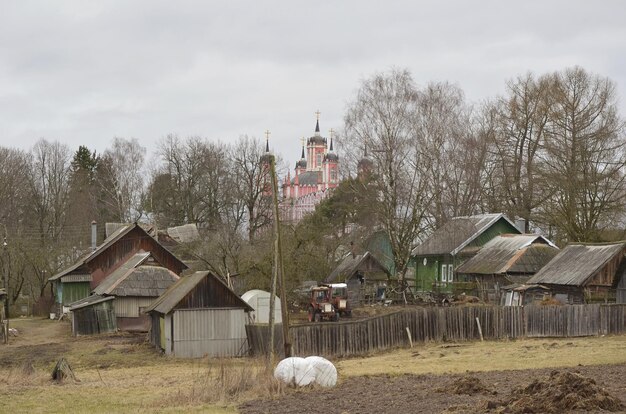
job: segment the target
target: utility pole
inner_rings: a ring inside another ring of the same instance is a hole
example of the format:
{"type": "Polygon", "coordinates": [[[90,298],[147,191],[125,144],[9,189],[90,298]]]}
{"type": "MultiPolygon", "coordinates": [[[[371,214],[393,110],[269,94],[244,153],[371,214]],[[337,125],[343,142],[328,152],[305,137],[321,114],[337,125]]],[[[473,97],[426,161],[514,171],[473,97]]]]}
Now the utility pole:
{"type": "MultiPolygon", "coordinates": [[[[270,287],[269,322],[269,334],[270,336],[268,353],[267,368],[272,369],[274,361],[274,349],[275,303],[276,291],[278,279],[280,279],[281,301],[281,312],[283,332],[283,342],[285,357],[291,356],[291,343],[289,335],[289,318],[286,297],[284,275],[284,270],[280,230],[280,220],[278,202],[278,188],[275,165],[275,157],[271,154],[269,157],[269,172],[271,180],[273,205],[274,255],[274,261],[270,287]]],[[[268,141],[270,132],[266,131],[266,141],[268,141]]],[[[266,151],[269,155],[269,144],[266,144],[266,151]]]]}
{"type": "Polygon", "coordinates": [[[5,316],[8,324],[9,314],[9,297],[8,274],[8,266],[6,262],[8,261],[8,245],[7,241],[6,226],[5,227],[5,235],[3,243],[3,252],[5,257],[3,273],[3,277],[5,292],[6,295],[4,304],[5,308],[5,316]]]}

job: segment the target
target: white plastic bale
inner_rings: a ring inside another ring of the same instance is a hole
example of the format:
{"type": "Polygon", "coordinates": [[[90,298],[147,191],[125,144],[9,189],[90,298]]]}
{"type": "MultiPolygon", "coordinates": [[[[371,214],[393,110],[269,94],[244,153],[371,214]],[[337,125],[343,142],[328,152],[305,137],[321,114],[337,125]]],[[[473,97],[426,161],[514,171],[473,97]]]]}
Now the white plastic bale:
{"type": "Polygon", "coordinates": [[[315,370],[311,364],[303,358],[297,357],[289,357],[291,358],[286,358],[279,362],[275,369],[274,374],[275,378],[288,384],[293,384],[297,386],[305,386],[310,384],[315,381],[315,370]]]}
{"type": "Polygon", "coordinates": [[[322,357],[316,356],[312,356],[304,359],[311,364],[315,372],[315,382],[320,385],[324,387],[333,387],[336,385],[338,376],[336,368],[333,363],[326,359],[322,357]]]}

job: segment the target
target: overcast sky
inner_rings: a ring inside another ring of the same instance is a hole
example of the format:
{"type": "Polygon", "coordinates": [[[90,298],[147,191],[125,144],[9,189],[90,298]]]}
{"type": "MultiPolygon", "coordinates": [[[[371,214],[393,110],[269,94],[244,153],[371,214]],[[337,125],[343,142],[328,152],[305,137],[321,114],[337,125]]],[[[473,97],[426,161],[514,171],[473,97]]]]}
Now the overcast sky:
{"type": "Polygon", "coordinates": [[[161,137],[173,132],[181,136],[197,135],[214,140],[230,141],[245,133],[262,139],[264,130],[271,130],[270,142],[275,152],[291,162],[299,158],[300,137],[313,135],[316,110],[320,109],[322,133],[342,127],[344,110],[363,79],[392,67],[407,68],[420,86],[432,81],[451,81],[464,89],[468,100],[474,102],[503,93],[505,80],[529,71],[539,74],[578,65],[617,82],[622,116],[626,113],[626,1],[413,1],[154,1],[56,1],[0,0],[0,145],[30,149],[39,138],[64,142],[74,150],[81,144],[103,152],[114,136],[135,137],[152,153],[161,137]]]}

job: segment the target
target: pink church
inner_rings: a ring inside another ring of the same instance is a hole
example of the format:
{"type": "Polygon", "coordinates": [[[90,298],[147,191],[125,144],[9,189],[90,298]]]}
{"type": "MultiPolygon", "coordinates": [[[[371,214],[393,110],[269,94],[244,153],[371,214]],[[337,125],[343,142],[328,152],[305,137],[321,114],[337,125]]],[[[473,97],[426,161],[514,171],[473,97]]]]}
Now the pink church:
{"type": "Polygon", "coordinates": [[[282,185],[283,197],[281,203],[282,219],[286,221],[297,222],[306,214],[314,211],[317,204],[330,195],[333,188],[337,187],[339,183],[338,170],[338,155],[334,152],[332,132],[331,129],[330,146],[328,144],[328,140],[320,135],[319,120],[318,116],[314,135],[306,140],[306,152],[303,138],[301,159],[296,162],[294,178],[289,172],[282,185]]]}

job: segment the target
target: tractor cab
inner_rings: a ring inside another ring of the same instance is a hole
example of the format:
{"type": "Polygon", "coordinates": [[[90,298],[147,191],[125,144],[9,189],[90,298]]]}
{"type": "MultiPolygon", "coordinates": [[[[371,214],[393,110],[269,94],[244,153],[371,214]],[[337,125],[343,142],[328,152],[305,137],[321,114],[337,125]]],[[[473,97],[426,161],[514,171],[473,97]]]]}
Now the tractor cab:
{"type": "Polygon", "coordinates": [[[308,309],[308,320],[311,322],[319,322],[323,320],[330,320],[334,321],[338,320],[339,314],[336,310],[332,302],[332,290],[330,286],[324,285],[311,287],[310,297],[310,301],[308,309]]]}

